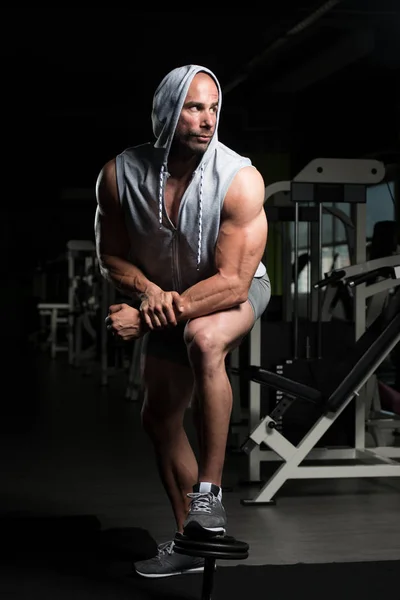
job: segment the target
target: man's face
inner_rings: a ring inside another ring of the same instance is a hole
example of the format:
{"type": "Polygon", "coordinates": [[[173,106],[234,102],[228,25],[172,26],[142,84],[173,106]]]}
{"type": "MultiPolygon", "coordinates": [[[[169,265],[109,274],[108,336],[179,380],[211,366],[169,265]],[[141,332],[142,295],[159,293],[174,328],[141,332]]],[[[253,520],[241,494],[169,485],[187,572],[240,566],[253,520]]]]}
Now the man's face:
{"type": "Polygon", "coordinates": [[[175,143],[179,145],[181,149],[185,148],[196,154],[204,154],[214,133],[217,119],[218,105],[218,89],[216,84],[212,78],[206,73],[198,73],[193,79],[189,88],[180,116],[176,129],[174,139],[175,143]]]}

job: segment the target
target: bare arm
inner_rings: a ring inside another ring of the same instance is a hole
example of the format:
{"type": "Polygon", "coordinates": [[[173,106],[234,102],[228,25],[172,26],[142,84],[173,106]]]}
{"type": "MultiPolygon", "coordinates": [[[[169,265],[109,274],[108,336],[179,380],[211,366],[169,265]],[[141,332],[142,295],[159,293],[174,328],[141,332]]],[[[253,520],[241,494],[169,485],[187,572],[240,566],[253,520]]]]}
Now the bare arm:
{"type": "Polygon", "coordinates": [[[120,291],[130,296],[146,292],[153,285],[145,276],[142,271],[130,263],[127,259],[129,251],[129,239],[119,199],[116,180],[115,160],[110,160],[102,169],[97,180],[96,187],[97,207],[95,217],[95,232],[96,250],[101,274],[120,291]]]}
{"type": "Polygon", "coordinates": [[[181,294],[181,313],[178,320],[184,320],[201,316],[230,308],[244,302],[247,298],[250,285],[264,252],[268,233],[268,224],[264,208],[265,186],[261,175],[254,167],[247,167],[239,171],[232,183],[225,198],[220,231],[216,247],[216,263],[217,273],[213,276],[194,285],[181,294]]]}
{"type": "Polygon", "coordinates": [[[176,305],[179,299],[179,293],[172,291],[167,293],[154,283],[150,281],[140,269],[127,260],[129,253],[130,244],[118,193],[116,179],[115,160],[110,160],[103,168],[98,177],[96,185],[97,208],[95,218],[95,229],[96,251],[102,276],[121,292],[131,297],[135,296],[141,300],[141,308],[144,302],[148,311],[139,311],[127,305],[116,305],[110,308],[110,315],[108,325],[115,326],[118,333],[124,332],[131,337],[138,337],[147,329],[161,328],[170,325],[176,325],[177,321],[176,314],[180,313],[176,305]]]}

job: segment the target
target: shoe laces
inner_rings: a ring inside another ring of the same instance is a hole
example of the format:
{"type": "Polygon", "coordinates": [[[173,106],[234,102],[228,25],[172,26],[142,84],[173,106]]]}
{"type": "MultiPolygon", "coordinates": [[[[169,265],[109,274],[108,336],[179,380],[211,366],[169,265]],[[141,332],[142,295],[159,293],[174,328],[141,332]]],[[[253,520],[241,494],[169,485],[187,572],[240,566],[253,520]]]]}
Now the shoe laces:
{"type": "Polygon", "coordinates": [[[201,493],[195,492],[197,493],[187,493],[188,497],[192,498],[190,505],[190,512],[200,512],[198,511],[204,512],[211,513],[211,505],[215,503],[216,498],[212,492],[205,492],[201,493]]]}
{"type": "Polygon", "coordinates": [[[160,558],[165,555],[167,554],[171,555],[173,552],[174,545],[174,541],[168,541],[170,542],[165,542],[159,545],[158,548],[158,558],[160,558]]]}

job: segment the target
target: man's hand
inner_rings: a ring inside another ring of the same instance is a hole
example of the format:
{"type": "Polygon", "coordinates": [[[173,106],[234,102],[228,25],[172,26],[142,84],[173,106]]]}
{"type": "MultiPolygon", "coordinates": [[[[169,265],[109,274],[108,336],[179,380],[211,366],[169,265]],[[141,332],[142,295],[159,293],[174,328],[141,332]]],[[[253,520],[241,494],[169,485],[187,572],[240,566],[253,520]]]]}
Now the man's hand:
{"type": "Polygon", "coordinates": [[[140,295],[141,303],[139,310],[144,323],[151,330],[157,329],[158,330],[170,326],[176,326],[179,315],[183,310],[181,298],[179,294],[175,291],[165,292],[160,288],[155,286],[140,295]]]}
{"type": "Polygon", "coordinates": [[[109,314],[105,320],[106,325],[108,330],[112,332],[114,336],[123,341],[130,341],[142,337],[148,329],[143,322],[140,313],[137,309],[130,306],[127,304],[123,303],[109,306],[109,314]]]}

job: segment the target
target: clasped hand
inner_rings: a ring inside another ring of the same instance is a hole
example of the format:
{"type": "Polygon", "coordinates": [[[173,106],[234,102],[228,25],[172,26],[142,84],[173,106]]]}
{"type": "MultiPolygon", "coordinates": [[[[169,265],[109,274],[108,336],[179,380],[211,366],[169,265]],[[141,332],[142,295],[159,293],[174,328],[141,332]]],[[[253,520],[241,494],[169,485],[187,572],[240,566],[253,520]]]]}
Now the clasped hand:
{"type": "Polygon", "coordinates": [[[176,326],[180,315],[183,311],[183,308],[180,294],[174,291],[165,292],[161,288],[155,287],[148,290],[140,296],[141,302],[139,310],[145,325],[151,330],[158,329],[162,329],[169,326],[176,326]]]}
{"type": "Polygon", "coordinates": [[[115,336],[121,340],[126,342],[142,337],[147,331],[176,325],[178,316],[182,311],[180,295],[176,292],[164,292],[159,288],[156,288],[141,295],[141,304],[139,310],[124,303],[111,305],[109,308],[109,313],[105,321],[108,330],[115,336]]]}
{"type": "Polygon", "coordinates": [[[109,313],[105,321],[107,328],[114,336],[122,341],[127,342],[142,337],[147,330],[144,326],[139,310],[124,303],[111,305],[109,308],[109,313]]]}

